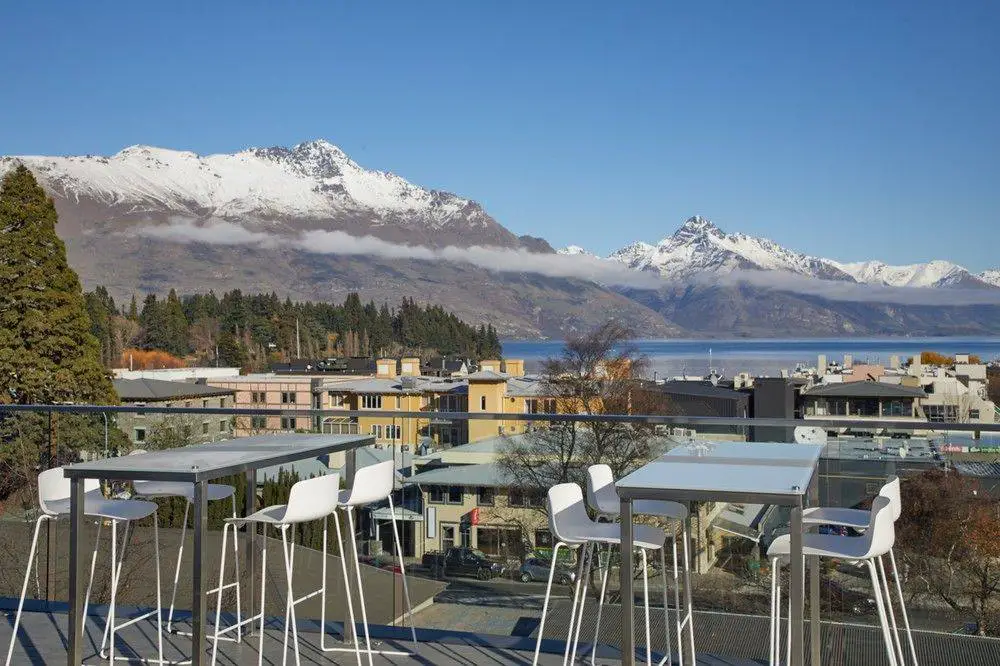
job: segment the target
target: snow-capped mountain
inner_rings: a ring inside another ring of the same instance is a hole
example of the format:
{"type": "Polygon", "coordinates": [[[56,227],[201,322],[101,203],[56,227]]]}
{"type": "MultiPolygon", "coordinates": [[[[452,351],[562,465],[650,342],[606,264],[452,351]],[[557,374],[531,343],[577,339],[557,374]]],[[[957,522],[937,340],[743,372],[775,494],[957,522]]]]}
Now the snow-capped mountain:
{"type": "Polygon", "coordinates": [[[977,276],[957,264],[939,260],[921,264],[891,266],[879,261],[844,263],[834,260],[807,255],[785,248],[770,240],[739,233],[727,234],[705,218],[696,216],[689,219],[672,235],[653,245],[641,241],[633,243],[611,254],[608,258],[640,270],[655,270],[668,279],[681,280],[708,273],[731,273],[737,270],[776,270],[828,280],[843,280],[865,284],[900,287],[1000,287],[1000,270],[985,272],[977,276]]]}
{"type": "Polygon", "coordinates": [[[477,203],[448,193],[419,187],[394,174],[362,168],[337,147],[322,139],[287,147],[252,148],[232,154],[198,155],[191,152],[135,145],[110,156],[41,157],[33,156],[0,158],[0,175],[18,161],[28,166],[51,192],[76,204],[104,207],[114,219],[175,215],[200,219],[221,218],[251,224],[255,221],[283,222],[316,228],[366,227],[366,232],[401,240],[392,230],[407,231],[407,241],[434,245],[459,242],[466,236],[504,246],[517,246],[517,238],[498,224],[477,203]]]}
{"type": "Polygon", "coordinates": [[[596,257],[598,256],[578,245],[570,245],[556,250],[556,254],[571,256],[577,256],[596,257]]]}
{"type": "Polygon", "coordinates": [[[704,217],[696,216],[689,219],[672,235],[653,245],[641,241],[633,243],[611,254],[609,258],[639,270],[655,270],[668,279],[687,279],[704,273],[730,273],[737,270],[779,270],[826,279],[853,280],[851,276],[824,259],[791,251],[769,240],[738,233],[728,235],[704,217]]]}
{"type": "Polygon", "coordinates": [[[966,269],[949,261],[935,260],[927,263],[895,266],[888,265],[880,261],[871,261],[848,263],[841,263],[830,260],[831,263],[852,276],[860,283],[900,287],[927,287],[968,286],[968,281],[977,279],[966,269]]]}
{"type": "Polygon", "coordinates": [[[984,271],[976,275],[977,278],[982,281],[993,286],[1000,287],[1000,269],[993,269],[984,271]]]}

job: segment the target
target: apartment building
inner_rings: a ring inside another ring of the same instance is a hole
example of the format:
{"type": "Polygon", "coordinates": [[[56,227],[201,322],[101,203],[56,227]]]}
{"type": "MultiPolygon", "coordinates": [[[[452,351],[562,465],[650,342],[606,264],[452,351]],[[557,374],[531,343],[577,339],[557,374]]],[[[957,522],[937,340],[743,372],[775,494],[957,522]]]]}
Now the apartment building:
{"type": "MultiPolygon", "coordinates": [[[[191,382],[138,378],[134,379],[113,379],[113,385],[123,405],[138,407],[230,408],[234,403],[235,390],[191,382]]],[[[135,413],[124,412],[116,414],[116,423],[137,448],[142,448],[148,437],[158,428],[177,428],[187,441],[194,443],[218,441],[233,436],[232,419],[225,415],[135,413]]]]}
{"type": "MultiPolygon", "coordinates": [[[[308,375],[280,375],[268,373],[208,379],[208,385],[234,391],[234,407],[244,409],[276,409],[309,411],[313,405],[313,388],[321,379],[308,375]]],[[[278,432],[313,431],[312,416],[277,416],[253,415],[235,417],[234,436],[246,436],[263,432],[278,432]]]]}

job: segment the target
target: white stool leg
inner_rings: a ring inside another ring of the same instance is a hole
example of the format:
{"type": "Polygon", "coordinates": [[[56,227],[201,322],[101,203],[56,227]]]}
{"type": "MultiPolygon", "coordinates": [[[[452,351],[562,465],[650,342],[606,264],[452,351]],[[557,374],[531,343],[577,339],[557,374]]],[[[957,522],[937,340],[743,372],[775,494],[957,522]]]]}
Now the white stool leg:
{"type": "Polygon", "coordinates": [[[894,555],[894,551],[891,547],[889,551],[889,556],[896,587],[900,609],[903,620],[911,655],[912,656],[913,666],[919,666],[918,661],[907,612],[902,587],[894,555]]]}
{"type": "Polygon", "coordinates": [[[574,587],[574,595],[571,609],[569,626],[567,631],[563,659],[564,666],[568,664],[572,639],[576,625],[577,607],[582,582],[587,550],[590,544],[585,544],[578,547],[578,560],[576,581],[574,587]]]}
{"type": "Polygon", "coordinates": [[[889,586],[885,571],[883,560],[880,555],[876,560],[880,578],[882,585],[894,641],[900,666],[905,666],[905,659],[896,619],[889,586]]]}
{"type": "Polygon", "coordinates": [[[174,578],[170,604],[167,622],[167,631],[172,633],[172,622],[179,579],[188,517],[191,502],[185,500],[185,510],[182,525],[182,530],[178,547],[174,578]]]}
{"type": "Polygon", "coordinates": [[[557,541],[552,552],[552,557],[544,601],[539,626],[532,666],[537,666],[540,652],[540,646],[543,636],[546,617],[548,607],[557,559],[558,551],[563,544],[557,541]]]}
{"type": "Polygon", "coordinates": [[[10,666],[13,651],[16,640],[19,624],[24,603],[31,570],[35,558],[40,527],[43,521],[49,518],[43,515],[36,519],[33,537],[28,560],[20,598],[15,618],[12,635],[5,662],[6,666],[10,666]]]}
{"type": "Polygon", "coordinates": [[[213,636],[212,662],[215,663],[220,639],[221,606],[225,568],[225,560],[230,523],[226,522],[223,526],[223,536],[220,560],[219,577],[219,584],[217,589],[216,612],[215,630],[213,636]]]}
{"type": "Polygon", "coordinates": [[[688,630],[689,656],[689,663],[694,666],[696,662],[696,656],[693,623],[693,607],[690,574],[689,540],[688,535],[688,520],[683,520],[682,525],[683,551],[683,571],[685,594],[684,592],[685,608],[685,616],[682,624],[686,621],[688,630]]]}
{"type": "MultiPolygon", "coordinates": [[[[131,521],[126,521],[124,528],[121,549],[116,562],[114,556],[112,556],[112,581],[118,581],[120,576],[132,528],[131,521]]],[[[100,653],[103,658],[104,655],[111,623],[106,623],[104,632],[102,638],[100,653]]],[[[113,595],[117,588],[117,582],[113,582],[113,595]]],[[[116,527],[118,521],[112,521],[113,528],[116,527]]]]}
{"type": "MultiPolygon", "coordinates": [[[[263,646],[265,627],[266,611],[265,613],[267,551],[267,528],[261,530],[261,581],[260,604],[259,608],[261,613],[259,634],[258,649],[259,654],[258,659],[258,666],[262,666],[263,662],[263,646]]],[[[252,491],[248,488],[248,492],[252,491]]]]}
{"type": "MultiPolygon", "coordinates": [[[[602,614],[607,585],[607,581],[610,567],[611,546],[609,545],[607,550],[608,556],[607,563],[602,567],[602,579],[600,593],[598,599],[598,610],[590,658],[591,666],[594,666],[596,662],[596,649],[598,644],[600,628],[602,619],[602,614]]],[[[598,562],[600,566],[600,551],[598,548],[598,562]]]]}
{"type": "Polygon", "coordinates": [[[89,606],[89,600],[92,588],[95,573],[96,561],[98,555],[101,533],[103,525],[103,519],[97,519],[98,530],[95,540],[88,584],[84,599],[84,605],[82,621],[82,628],[84,632],[86,628],[86,622],[89,606]]]}
{"type": "Polygon", "coordinates": [[[770,595],[769,626],[769,666],[776,666],[776,647],[779,641],[776,635],[776,628],[778,624],[778,619],[776,611],[776,601],[780,609],[780,597],[776,596],[780,593],[780,588],[777,583],[777,560],[773,560],[771,568],[770,595]]]}
{"type": "Polygon", "coordinates": [[[665,544],[660,548],[661,570],[661,579],[664,625],[664,633],[666,644],[664,656],[659,663],[658,666],[670,663],[672,656],[672,643],[669,619],[669,612],[667,586],[667,573],[665,551],[665,544]]]}
{"type": "Polygon", "coordinates": [[[366,644],[369,666],[373,666],[373,662],[371,641],[369,631],[360,566],[361,566],[358,555],[353,516],[353,507],[348,506],[346,510],[347,514],[356,578],[359,599],[366,644]]]}
{"type": "Polygon", "coordinates": [[[685,662],[684,654],[683,623],[683,606],[681,602],[681,589],[680,570],[677,537],[675,532],[672,539],[673,571],[674,592],[675,606],[675,628],[678,645],[678,662],[680,666],[684,666],[685,662]]]}
{"type": "MultiPolygon", "coordinates": [[[[348,639],[348,627],[350,631],[350,636],[354,646],[358,666],[361,666],[361,660],[360,641],[357,636],[357,630],[353,606],[352,594],[344,550],[342,532],[338,516],[335,512],[334,517],[338,546],[348,610],[348,621],[344,621],[342,637],[345,643],[348,639]]],[[[335,650],[325,646],[325,630],[321,635],[321,647],[324,651],[335,650]]]]}
{"type": "Polygon", "coordinates": [[[288,601],[287,604],[285,633],[286,639],[286,648],[283,654],[283,658],[282,663],[285,664],[287,660],[287,645],[288,623],[290,620],[292,633],[294,644],[294,650],[296,666],[300,666],[300,660],[296,613],[295,609],[293,585],[293,557],[292,548],[294,548],[294,542],[289,544],[288,537],[289,529],[281,529],[285,562],[288,601]]]}
{"type": "MultiPolygon", "coordinates": [[[[112,520],[111,549],[111,595],[109,609],[106,624],[106,629],[105,636],[110,636],[110,643],[108,650],[109,664],[114,665],[115,613],[118,579],[118,567],[116,566],[117,544],[117,520],[112,520]]],[[[102,639],[102,652],[104,647],[104,642],[102,639]]]]}
{"type": "Polygon", "coordinates": [[[640,549],[643,571],[644,608],[645,620],[645,631],[647,662],[647,666],[652,666],[652,660],[650,614],[648,580],[648,562],[647,553],[645,548],[640,549]]]}
{"type": "Polygon", "coordinates": [[[575,663],[579,639],[589,583],[590,574],[592,569],[593,555],[597,548],[597,544],[590,544],[587,551],[586,560],[580,604],[577,616],[576,628],[573,638],[573,642],[570,660],[570,663],[575,663]]]}
{"type": "Polygon", "coordinates": [[[890,666],[897,666],[891,633],[889,625],[876,566],[872,560],[867,560],[866,564],[868,568],[874,596],[875,596],[883,638],[890,666]]]}
{"type": "MultiPolygon", "coordinates": [[[[240,643],[242,640],[242,619],[240,561],[238,545],[238,530],[235,523],[232,524],[233,538],[233,546],[236,598],[236,614],[237,626],[236,631],[237,637],[235,642],[240,643]]],[[[231,497],[232,505],[232,517],[237,520],[236,497],[235,490],[231,497]]],[[[220,587],[224,581],[220,576],[220,587]]],[[[223,550],[222,556],[226,555],[223,550]]]]}
{"type": "Polygon", "coordinates": [[[400,572],[403,588],[408,620],[409,620],[414,649],[417,649],[417,639],[414,622],[412,614],[412,609],[405,572],[402,549],[398,531],[393,501],[390,493],[389,499],[388,497],[394,539],[396,546],[397,555],[399,560],[400,572]]]}
{"type": "Polygon", "coordinates": [[[156,607],[157,629],[158,649],[159,663],[164,665],[163,648],[163,634],[161,584],[160,556],[158,532],[158,515],[155,511],[152,515],[153,519],[154,533],[154,545],[156,573],[156,607]]]}

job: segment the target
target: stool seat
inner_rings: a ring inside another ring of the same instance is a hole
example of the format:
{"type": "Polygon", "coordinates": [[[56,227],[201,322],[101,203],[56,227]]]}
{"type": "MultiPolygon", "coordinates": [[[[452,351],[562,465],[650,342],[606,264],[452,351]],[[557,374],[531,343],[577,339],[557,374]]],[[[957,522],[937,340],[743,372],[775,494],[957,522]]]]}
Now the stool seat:
{"type": "Polygon", "coordinates": [[[293,521],[286,521],[288,510],[288,505],[272,505],[245,517],[226,518],[226,522],[241,525],[245,523],[260,523],[269,524],[280,527],[293,524],[293,521]]]}
{"type": "Polygon", "coordinates": [[[863,529],[867,527],[870,521],[870,512],[866,510],[834,507],[814,507],[803,510],[803,525],[831,525],[851,527],[857,529],[863,529]]]}
{"type": "MultiPolygon", "coordinates": [[[[853,560],[858,560],[873,556],[869,551],[867,541],[862,537],[841,536],[841,535],[807,533],[802,535],[803,541],[803,555],[853,560]]],[[[781,557],[786,558],[790,556],[790,546],[791,538],[788,534],[777,537],[768,548],[767,554],[769,558],[781,557]]],[[[874,553],[875,557],[888,551],[887,547],[883,553],[874,553]]]]}
{"type": "Polygon", "coordinates": [[[687,508],[684,504],[677,502],[662,500],[637,500],[633,502],[633,513],[638,514],[677,520],[684,520],[688,518],[689,512],[687,508]]]}
{"type": "MultiPolygon", "coordinates": [[[[573,545],[587,543],[596,543],[619,546],[621,542],[620,534],[621,530],[619,525],[615,523],[592,523],[583,530],[575,526],[568,526],[560,530],[559,537],[566,544],[573,545]]],[[[658,550],[662,548],[666,539],[666,533],[661,529],[643,525],[635,525],[633,531],[633,546],[647,550],[658,550]]]]}

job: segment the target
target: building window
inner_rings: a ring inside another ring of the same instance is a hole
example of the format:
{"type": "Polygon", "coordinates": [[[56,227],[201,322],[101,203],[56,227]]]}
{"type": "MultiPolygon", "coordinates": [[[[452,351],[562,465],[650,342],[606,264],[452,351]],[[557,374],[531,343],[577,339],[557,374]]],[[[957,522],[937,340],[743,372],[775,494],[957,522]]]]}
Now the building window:
{"type": "Polygon", "coordinates": [[[295,419],[292,417],[288,417],[282,416],[280,420],[280,428],[283,430],[295,430],[295,419]]]}
{"type": "Polygon", "coordinates": [[[481,506],[493,506],[495,502],[495,489],[491,487],[479,487],[477,494],[477,504],[481,506]]]}
{"type": "Polygon", "coordinates": [[[456,538],[456,525],[447,525],[441,524],[441,548],[445,551],[455,546],[456,538]]]}
{"type": "Polygon", "coordinates": [[[980,410],[978,409],[970,409],[969,412],[969,419],[974,420],[979,420],[980,418],[980,410]]]}
{"type": "Polygon", "coordinates": [[[395,407],[397,410],[401,409],[401,396],[396,396],[395,401],[395,407]]]}
{"type": "Polygon", "coordinates": [[[533,414],[542,413],[556,413],[555,403],[556,403],[555,399],[543,399],[529,398],[525,400],[525,413],[533,414]]]}
{"type": "Polygon", "coordinates": [[[202,408],[205,409],[209,408],[209,400],[207,399],[203,399],[202,402],[202,408]]]}
{"type": "Polygon", "coordinates": [[[386,424],[385,427],[385,433],[386,439],[395,440],[401,439],[401,426],[392,424],[386,424]]]}
{"type": "Polygon", "coordinates": [[[361,409],[382,409],[382,394],[363,394],[361,397],[361,409]]]}
{"type": "Polygon", "coordinates": [[[210,425],[209,422],[203,422],[202,425],[202,434],[204,435],[208,435],[209,433],[209,429],[210,425]]]}
{"type": "Polygon", "coordinates": [[[228,421],[224,420],[223,420],[219,422],[219,432],[224,434],[227,430],[228,425],[228,421]]]}
{"type": "Polygon", "coordinates": [[[370,428],[370,434],[377,439],[382,439],[382,424],[372,424],[370,428]]]}
{"type": "Polygon", "coordinates": [[[544,505],[544,498],[543,494],[536,491],[529,491],[513,488],[509,490],[508,499],[508,505],[518,507],[540,507],[544,505]]]}
{"type": "Polygon", "coordinates": [[[450,486],[448,489],[448,504],[463,504],[463,492],[464,490],[462,486],[450,486]]]}
{"type": "Polygon", "coordinates": [[[267,425],[265,416],[253,415],[251,418],[251,428],[257,430],[262,429],[266,429],[267,425]]]}
{"type": "Polygon", "coordinates": [[[551,532],[546,529],[537,529],[534,534],[535,544],[535,548],[551,548],[553,545],[553,540],[551,532]]]}
{"type": "Polygon", "coordinates": [[[925,409],[927,420],[931,422],[957,422],[958,418],[958,409],[957,405],[926,405],[925,409]]]}
{"type": "Polygon", "coordinates": [[[226,408],[227,406],[227,398],[223,396],[223,397],[220,398],[220,408],[226,408]]]}
{"type": "Polygon", "coordinates": [[[281,394],[281,404],[296,404],[296,392],[292,391],[283,391],[281,394]]]}
{"type": "Polygon", "coordinates": [[[429,486],[428,495],[428,500],[431,503],[444,504],[463,504],[463,488],[460,486],[436,486],[429,486]]]}
{"type": "Polygon", "coordinates": [[[486,411],[487,407],[487,400],[485,395],[481,397],[480,403],[481,409],[481,411],[486,411]]]}
{"type": "Polygon", "coordinates": [[[328,398],[330,407],[339,407],[343,406],[344,400],[344,395],[337,393],[330,391],[332,392],[328,392],[328,398]]]}
{"type": "Polygon", "coordinates": [[[262,391],[259,392],[255,391],[251,393],[251,401],[254,403],[266,403],[267,401],[266,392],[262,391]]]}
{"type": "Polygon", "coordinates": [[[135,428],[133,438],[135,442],[144,442],[146,438],[146,430],[143,426],[142,428],[135,428]]]}

